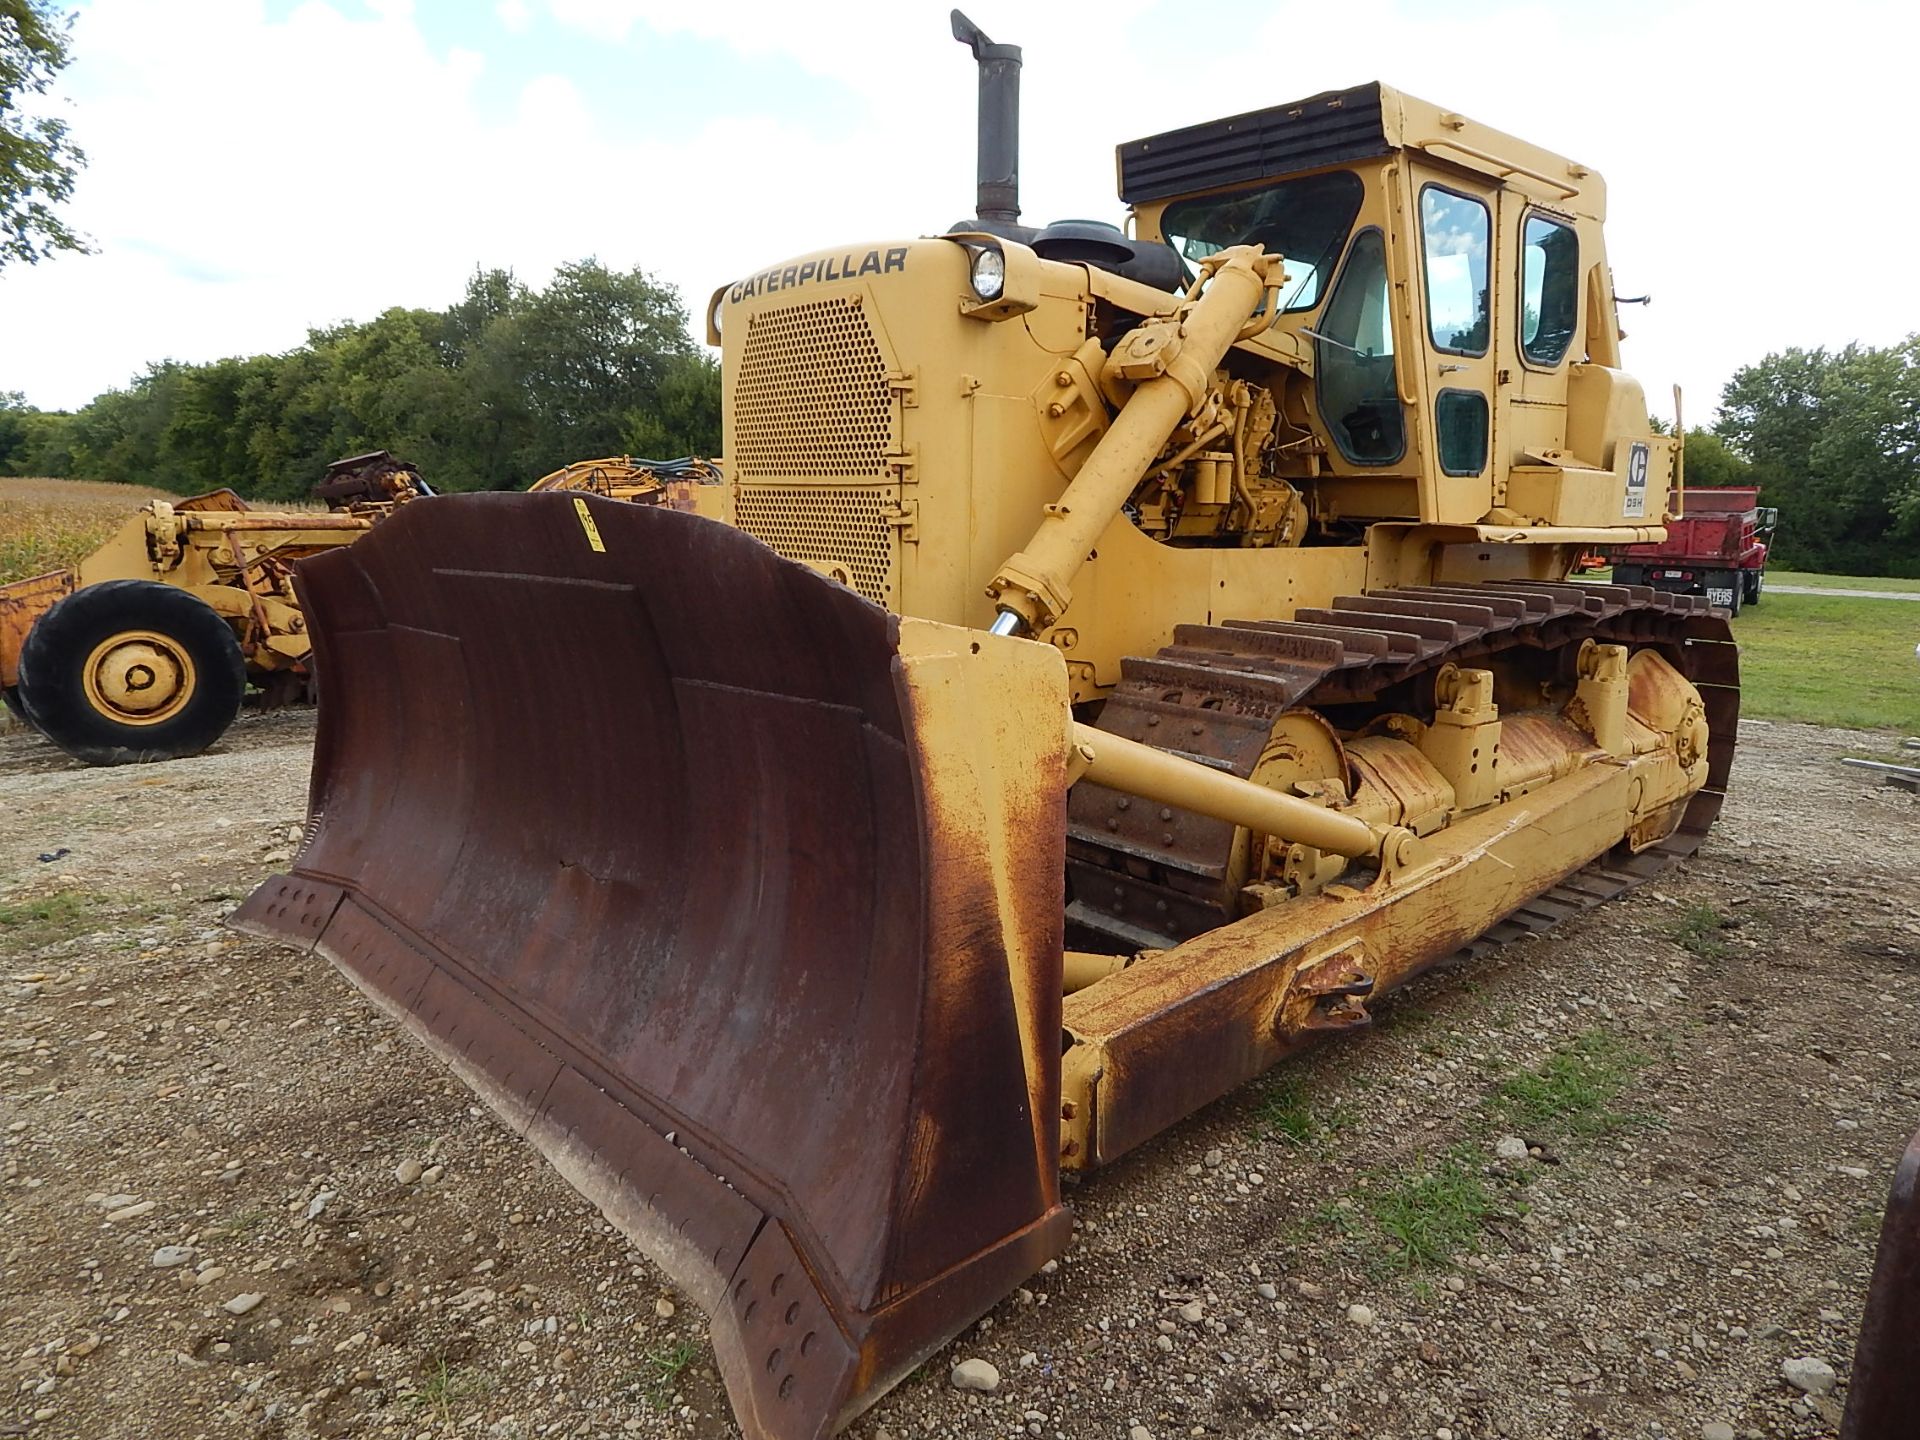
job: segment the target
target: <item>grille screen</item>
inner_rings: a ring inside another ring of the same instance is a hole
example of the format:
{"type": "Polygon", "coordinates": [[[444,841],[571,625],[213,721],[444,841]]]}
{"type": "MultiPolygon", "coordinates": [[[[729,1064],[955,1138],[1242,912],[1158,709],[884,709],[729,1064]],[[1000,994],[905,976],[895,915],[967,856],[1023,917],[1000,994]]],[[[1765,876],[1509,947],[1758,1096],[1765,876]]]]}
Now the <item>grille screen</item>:
{"type": "Polygon", "coordinates": [[[737,526],[788,559],[821,565],[844,573],[845,582],[867,599],[886,606],[891,600],[893,529],[887,517],[891,492],[882,488],[811,485],[796,487],[740,486],[735,495],[737,526]]]}
{"type": "Polygon", "coordinates": [[[886,456],[893,443],[893,401],[886,364],[864,312],[852,297],[836,297],[761,312],[751,318],[730,409],[734,427],[727,450],[736,474],[743,477],[849,479],[887,479],[886,456]]]}

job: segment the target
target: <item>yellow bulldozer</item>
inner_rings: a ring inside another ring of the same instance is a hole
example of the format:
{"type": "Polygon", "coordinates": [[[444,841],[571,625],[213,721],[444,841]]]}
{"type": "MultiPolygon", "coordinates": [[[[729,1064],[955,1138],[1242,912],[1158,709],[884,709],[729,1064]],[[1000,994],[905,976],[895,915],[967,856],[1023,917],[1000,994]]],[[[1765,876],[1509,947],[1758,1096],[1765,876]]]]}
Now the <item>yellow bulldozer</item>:
{"type": "Polygon", "coordinates": [[[150,502],[81,564],[0,586],[0,696],[22,719],[71,756],[96,765],[162,760],[199,753],[216,742],[232,723],[251,683],[270,704],[300,697],[309,683],[312,643],[291,582],[295,561],[352,543],[400,504],[431,492],[416,468],[382,451],[334,462],[313,491],[330,508],[316,513],[255,510],[229,489],[180,500],[150,502]]]}
{"type": "Polygon", "coordinates": [[[1698,847],[1720,808],[1734,749],[1738,667],[1725,616],[1698,599],[1567,579],[1585,548],[1658,538],[1681,485],[1679,440],[1654,432],[1641,388],[1625,371],[1594,170],[1377,83],[1123,143],[1117,173],[1130,224],[1020,224],[1015,179],[1019,53],[954,15],[981,68],[979,212],[944,235],[843,244],[777,262],[714,293],[706,323],[725,353],[723,479],[647,506],[576,492],[458,497],[400,513],[363,542],[299,567],[328,693],[321,710],[307,843],[236,912],[235,924],[328,958],[431,1048],[700,1303],[743,1432],[788,1440],[831,1434],[1069,1243],[1060,1172],[1106,1165],[1309,1042],[1366,1025],[1375,999],[1440,960],[1543,928],[1657,874],[1698,847]]]}
{"type": "Polygon", "coordinates": [[[573,462],[544,476],[527,488],[534,493],[562,491],[596,495],[643,504],[676,504],[684,508],[694,508],[691,486],[723,484],[723,477],[719,467],[709,460],[691,456],[668,460],[647,459],[625,455],[573,462]]]}

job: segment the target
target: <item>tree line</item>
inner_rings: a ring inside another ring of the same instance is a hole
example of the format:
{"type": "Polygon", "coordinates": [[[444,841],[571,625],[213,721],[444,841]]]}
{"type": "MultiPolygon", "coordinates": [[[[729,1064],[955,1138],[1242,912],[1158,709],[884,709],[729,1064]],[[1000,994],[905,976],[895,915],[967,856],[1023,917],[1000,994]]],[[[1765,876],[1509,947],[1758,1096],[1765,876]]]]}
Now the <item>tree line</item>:
{"type": "Polygon", "coordinates": [[[1847,574],[1920,577],[1920,337],[1919,333],[1885,349],[1854,344],[1836,351],[1792,348],[1739,370],[1725,388],[1714,433],[1726,454],[1704,467],[1690,437],[1687,454],[1687,483],[1750,483],[1762,486],[1762,502],[1780,508],[1780,522],[1769,561],[1784,568],[1847,574]]]}
{"type": "MultiPolygon", "coordinates": [[[[590,259],[562,267],[545,288],[531,289],[505,270],[476,271],[460,301],[442,311],[394,308],[369,321],[317,329],[293,351],[191,364],[165,362],[74,412],[42,412],[0,393],[0,472],[131,481],[185,494],[225,486],[253,499],[302,497],[330,460],[371,449],[389,449],[419,465],[435,487],[450,490],[517,488],[569,461],[605,454],[716,455],[720,448],[720,368],[689,336],[687,312],[676,291],[637,269],[616,272],[590,259]]],[[[1920,334],[1893,346],[1785,350],[1739,370],[1724,388],[1717,422],[1687,436],[1687,481],[1694,486],[1757,484],[1781,517],[1772,557],[1781,568],[1920,577],[1920,334]]]]}
{"type": "Polygon", "coordinates": [[[201,364],[158,362],[124,389],[108,391],[74,412],[41,411],[0,393],[0,474],[61,476],[141,483],[184,494],[226,486],[251,499],[282,500],[304,496],[332,459],[383,448],[415,463],[438,490],[516,489],[572,460],[616,453],[663,457],[718,453],[720,430],[720,368],[688,335],[688,314],[676,290],[635,269],[619,272],[589,259],[561,267],[547,286],[534,290],[503,269],[476,271],[460,301],[443,310],[391,308],[372,320],[310,330],[306,343],[286,353],[229,358],[201,364]]]}

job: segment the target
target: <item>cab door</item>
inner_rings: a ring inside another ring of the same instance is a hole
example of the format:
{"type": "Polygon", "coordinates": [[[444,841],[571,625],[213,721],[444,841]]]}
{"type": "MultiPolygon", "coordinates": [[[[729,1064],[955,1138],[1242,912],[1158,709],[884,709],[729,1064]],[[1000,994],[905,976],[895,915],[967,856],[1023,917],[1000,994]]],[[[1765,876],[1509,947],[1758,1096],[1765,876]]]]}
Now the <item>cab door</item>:
{"type": "Polygon", "coordinates": [[[1425,518],[1442,523],[1472,523],[1492,509],[1497,419],[1495,401],[1498,364],[1494,336],[1495,287],[1500,270],[1496,226],[1498,187],[1452,172],[1415,164],[1410,170],[1414,227],[1418,236],[1416,324],[1424,368],[1425,418],[1431,503],[1422,505],[1425,518]]]}
{"type": "MultiPolygon", "coordinates": [[[[1522,455],[1564,450],[1567,445],[1568,364],[1581,353],[1582,320],[1580,309],[1583,262],[1576,220],[1513,190],[1505,190],[1500,197],[1499,231],[1508,257],[1495,283],[1497,300],[1495,346],[1502,383],[1495,418],[1512,463],[1521,463],[1522,455]]],[[[1600,464],[1601,456],[1583,457],[1588,464],[1600,464]]]]}

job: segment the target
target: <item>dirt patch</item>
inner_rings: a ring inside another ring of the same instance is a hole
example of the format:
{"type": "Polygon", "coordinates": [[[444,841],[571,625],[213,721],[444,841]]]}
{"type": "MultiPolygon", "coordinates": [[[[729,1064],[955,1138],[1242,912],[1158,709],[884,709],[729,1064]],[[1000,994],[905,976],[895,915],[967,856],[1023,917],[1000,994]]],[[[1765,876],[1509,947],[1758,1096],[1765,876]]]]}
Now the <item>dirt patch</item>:
{"type": "MultiPolygon", "coordinates": [[[[1808,1398],[1782,1381],[1784,1359],[1823,1359],[1845,1380],[1886,1177],[1920,1111],[1919,801],[1836,764],[1860,737],[1803,726],[1747,725],[1724,826],[1690,868],[1548,935],[1422,982],[1382,1009],[1379,1023],[1245,1088],[1069,1194],[1079,1220],[1073,1249],[855,1424],[855,1436],[1224,1436],[1511,1437],[1696,1436],[1711,1422],[1757,1437],[1833,1434],[1837,1395],[1808,1398]],[[989,1360],[1004,1377],[991,1395],[953,1390],[948,1369],[968,1356],[989,1360]]],[[[582,1201],[326,966],[224,932],[220,917],[296,843],[312,729],[308,713],[246,715],[213,755],[140,769],[85,771],[28,735],[0,736],[0,1432],[58,1437],[732,1435],[700,1315],[582,1201]]]]}

